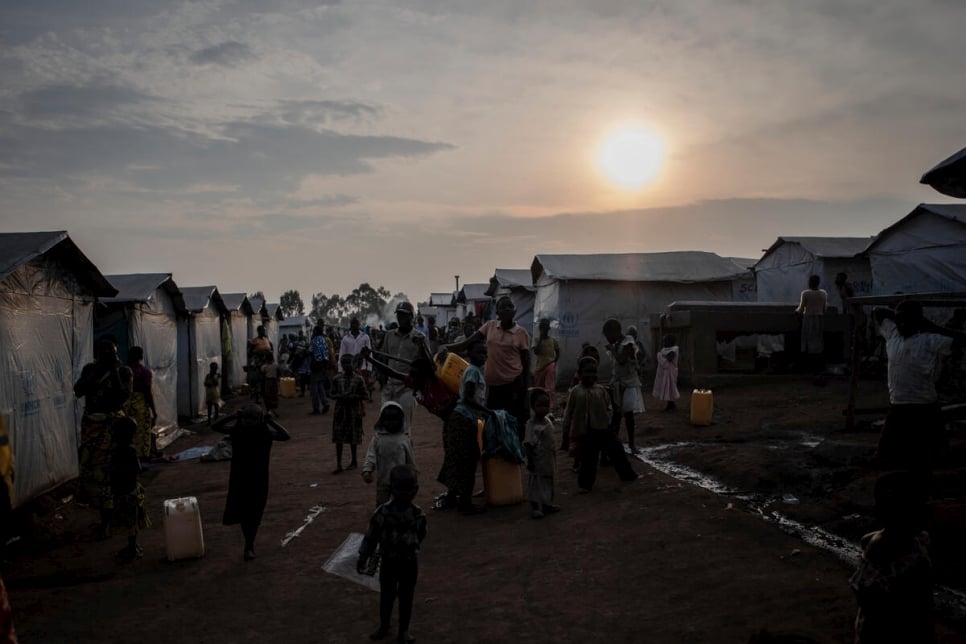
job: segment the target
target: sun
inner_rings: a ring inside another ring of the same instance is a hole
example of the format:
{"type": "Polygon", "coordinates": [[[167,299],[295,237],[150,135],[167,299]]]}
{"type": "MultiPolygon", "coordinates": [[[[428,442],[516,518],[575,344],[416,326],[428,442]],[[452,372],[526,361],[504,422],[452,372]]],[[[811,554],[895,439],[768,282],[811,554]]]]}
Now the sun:
{"type": "Polygon", "coordinates": [[[640,189],[655,181],[661,170],[665,153],[665,142],[652,130],[643,126],[624,126],[612,131],[602,142],[597,153],[597,168],[614,184],[625,189],[640,189]]]}

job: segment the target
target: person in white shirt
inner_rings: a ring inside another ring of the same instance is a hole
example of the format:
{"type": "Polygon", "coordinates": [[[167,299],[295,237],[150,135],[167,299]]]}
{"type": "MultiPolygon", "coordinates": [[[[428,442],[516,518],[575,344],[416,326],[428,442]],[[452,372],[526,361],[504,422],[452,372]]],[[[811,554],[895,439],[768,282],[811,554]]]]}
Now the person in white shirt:
{"type": "Polygon", "coordinates": [[[358,318],[351,318],[349,332],[341,340],[339,355],[340,364],[343,356],[348,355],[354,358],[353,363],[362,377],[369,395],[370,402],[373,387],[371,375],[372,365],[364,359],[355,359],[359,355],[363,348],[372,349],[370,337],[361,331],[361,325],[358,318]]]}
{"type": "Polygon", "coordinates": [[[819,289],[820,279],[819,275],[810,275],[807,288],[801,292],[800,303],[796,310],[802,317],[801,332],[801,353],[809,366],[815,373],[820,373],[823,367],[824,339],[824,327],[823,322],[828,296],[827,292],[823,289],[819,289]]]}
{"type": "Polygon", "coordinates": [[[884,466],[911,469],[929,469],[947,442],[935,384],[939,374],[941,357],[950,355],[954,344],[962,344],[966,334],[936,325],[925,318],[921,303],[907,300],[899,303],[895,310],[879,307],[873,310],[873,314],[884,340],[888,361],[888,385],[890,400],[890,408],[879,439],[875,462],[884,466]]]}

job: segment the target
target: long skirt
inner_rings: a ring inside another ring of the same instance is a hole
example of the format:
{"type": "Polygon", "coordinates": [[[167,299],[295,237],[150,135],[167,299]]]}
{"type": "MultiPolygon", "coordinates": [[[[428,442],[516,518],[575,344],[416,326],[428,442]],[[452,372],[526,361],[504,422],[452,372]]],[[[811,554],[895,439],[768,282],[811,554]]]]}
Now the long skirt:
{"type": "Polygon", "coordinates": [[[437,480],[448,488],[449,493],[459,496],[463,502],[468,501],[472,493],[480,454],[478,439],[478,422],[454,411],[447,420],[444,426],[444,461],[438,476],[437,480]]]}
{"type": "Polygon", "coordinates": [[[678,369],[676,365],[665,363],[659,363],[655,377],[652,395],[659,400],[664,401],[676,401],[681,397],[677,386],[678,369]]]}
{"type": "Polygon", "coordinates": [[[544,475],[533,472],[528,472],[528,500],[531,502],[552,505],[554,501],[554,476],[550,475],[544,475]]]}
{"type": "Polygon", "coordinates": [[[556,361],[548,365],[534,374],[534,386],[545,390],[549,394],[550,402],[550,411],[553,412],[555,408],[556,398],[556,361]]]}
{"type": "Polygon", "coordinates": [[[124,413],[135,420],[137,424],[134,439],[134,443],[137,455],[140,459],[144,459],[151,455],[151,431],[153,423],[152,414],[147,404],[146,398],[142,392],[132,392],[124,406],[124,413]]]}
{"type": "Polygon", "coordinates": [[[81,425],[81,437],[78,452],[79,474],[79,495],[81,500],[88,503],[96,509],[109,510],[114,508],[114,499],[111,482],[112,426],[115,420],[123,416],[121,412],[109,413],[83,414],[81,425]]]}
{"type": "Polygon", "coordinates": [[[802,353],[811,354],[820,354],[824,352],[824,334],[823,315],[810,314],[812,315],[802,315],[801,338],[800,348],[802,353]]]}

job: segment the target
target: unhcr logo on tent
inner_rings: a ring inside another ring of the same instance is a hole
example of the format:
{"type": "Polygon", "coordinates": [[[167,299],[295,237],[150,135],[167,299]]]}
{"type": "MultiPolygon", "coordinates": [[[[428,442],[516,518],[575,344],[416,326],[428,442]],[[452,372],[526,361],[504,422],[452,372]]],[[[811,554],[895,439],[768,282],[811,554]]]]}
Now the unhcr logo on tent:
{"type": "Polygon", "coordinates": [[[578,337],[579,333],[578,314],[569,311],[562,314],[559,319],[559,335],[562,337],[578,337]]]}

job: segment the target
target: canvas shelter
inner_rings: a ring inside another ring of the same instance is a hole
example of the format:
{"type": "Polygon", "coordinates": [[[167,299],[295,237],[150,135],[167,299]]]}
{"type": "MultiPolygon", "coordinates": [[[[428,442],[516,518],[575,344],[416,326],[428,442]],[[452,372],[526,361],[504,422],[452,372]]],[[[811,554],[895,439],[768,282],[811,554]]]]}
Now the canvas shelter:
{"type": "MultiPolygon", "coordinates": [[[[581,255],[536,255],[531,266],[532,282],[536,289],[534,316],[537,320],[544,317],[551,319],[551,333],[561,344],[558,381],[566,381],[574,371],[582,343],[587,342],[602,347],[601,329],[604,321],[611,317],[620,320],[624,329],[635,324],[646,347],[651,334],[650,314],[663,312],[670,303],[679,300],[733,301],[734,282],[748,279],[747,269],[711,252],[691,251],[676,252],[581,255]]],[[[653,365],[653,356],[647,356],[648,363],[653,365]]]]}
{"type": "Polygon", "coordinates": [[[493,318],[493,313],[491,305],[492,299],[487,293],[489,287],[489,283],[468,283],[461,287],[456,297],[458,315],[462,318],[471,313],[476,317],[485,320],[493,318]]]}
{"type": "Polygon", "coordinates": [[[814,274],[821,278],[820,288],[829,291],[829,305],[842,309],[835,292],[834,281],[837,273],[845,272],[858,297],[872,294],[872,276],[868,257],[861,254],[873,239],[868,237],[794,237],[784,236],[777,239],[754,266],[758,302],[798,304],[801,293],[807,286],[809,277],[814,274]]]}
{"type": "Polygon", "coordinates": [[[113,296],[118,292],[69,237],[65,231],[0,233],[0,345],[3,349],[3,359],[0,363],[0,410],[7,426],[16,468],[11,502],[15,507],[78,476],[77,447],[83,402],[74,398],[73,387],[85,364],[91,362],[93,351],[93,315],[96,297],[113,296]]]}
{"type": "Polygon", "coordinates": [[[220,370],[224,370],[223,349],[223,338],[227,341],[224,348],[230,343],[230,334],[222,327],[227,325],[227,312],[216,286],[182,287],[187,315],[183,323],[179,325],[178,346],[178,415],[192,418],[206,414],[204,379],[208,373],[210,363],[217,362],[220,370]]]}
{"type": "Polygon", "coordinates": [[[938,191],[946,195],[957,198],[966,198],[966,147],[937,164],[920,178],[920,183],[929,185],[938,191]]]}
{"type": "Polygon", "coordinates": [[[536,332],[534,314],[534,304],[536,289],[532,283],[532,276],[529,269],[504,269],[496,268],[487,292],[490,297],[498,299],[503,296],[510,296],[515,308],[515,322],[526,329],[531,336],[536,332]]]}
{"type": "MultiPolygon", "coordinates": [[[[290,317],[278,322],[275,326],[276,330],[276,336],[274,340],[269,336],[273,343],[273,347],[278,348],[278,337],[290,334],[297,337],[300,330],[304,333],[306,337],[310,337],[313,329],[312,321],[309,316],[303,315],[290,317]]],[[[268,331],[268,325],[266,325],[266,331],[268,331]]]]}
{"type": "MultiPolygon", "coordinates": [[[[278,348],[279,342],[281,335],[281,325],[286,318],[283,314],[279,303],[268,303],[264,305],[266,314],[262,319],[262,323],[265,327],[267,336],[272,343],[272,347],[278,348]]],[[[257,330],[253,328],[250,337],[254,337],[257,330]]]]}
{"type": "Polygon", "coordinates": [[[873,295],[888,295],[897,293],[960,292],[966,291],[966,204],[919,204],[914,210],[894,224],[883,230],[868,247],[865,253],[870,263],[873,285],[873,295]]]}
{"type": "Polygon", "coordinates": [[[226,353],[225,370],[228,387],[240,387],[245,381],[244,367],[247,362],[247,346],[253,324],[255,312],[250,301],[245,293],[222,294],[222,299],[228,312],[228,324],[231,338],[230,345],[226,343],[226,348],[230,346],[230,352],[226,353]]]}
{"type": "Polygon", "coordinates": [[[117,291],[116,297],[99,298],[95,313],[95,339],[110,333],[117,339],[121,361],[126,363],[130,346],[141,346],[144,351],[144,363],[153,373],[153,394],[158,418],[154,429],[158,446],[163,448],[178,436],[178,324],[188,316],[182,294],[169,273],[110,275],[106,277],[117,291]]]}
{"type": "Polygon", "coordinates": [[[429,302],[429,306],[436,309],[437,321],[437,326],[441,328],[446,328],[450,320],[457,317],[456,292],[438,292],[430,294],[429,302]]]}

